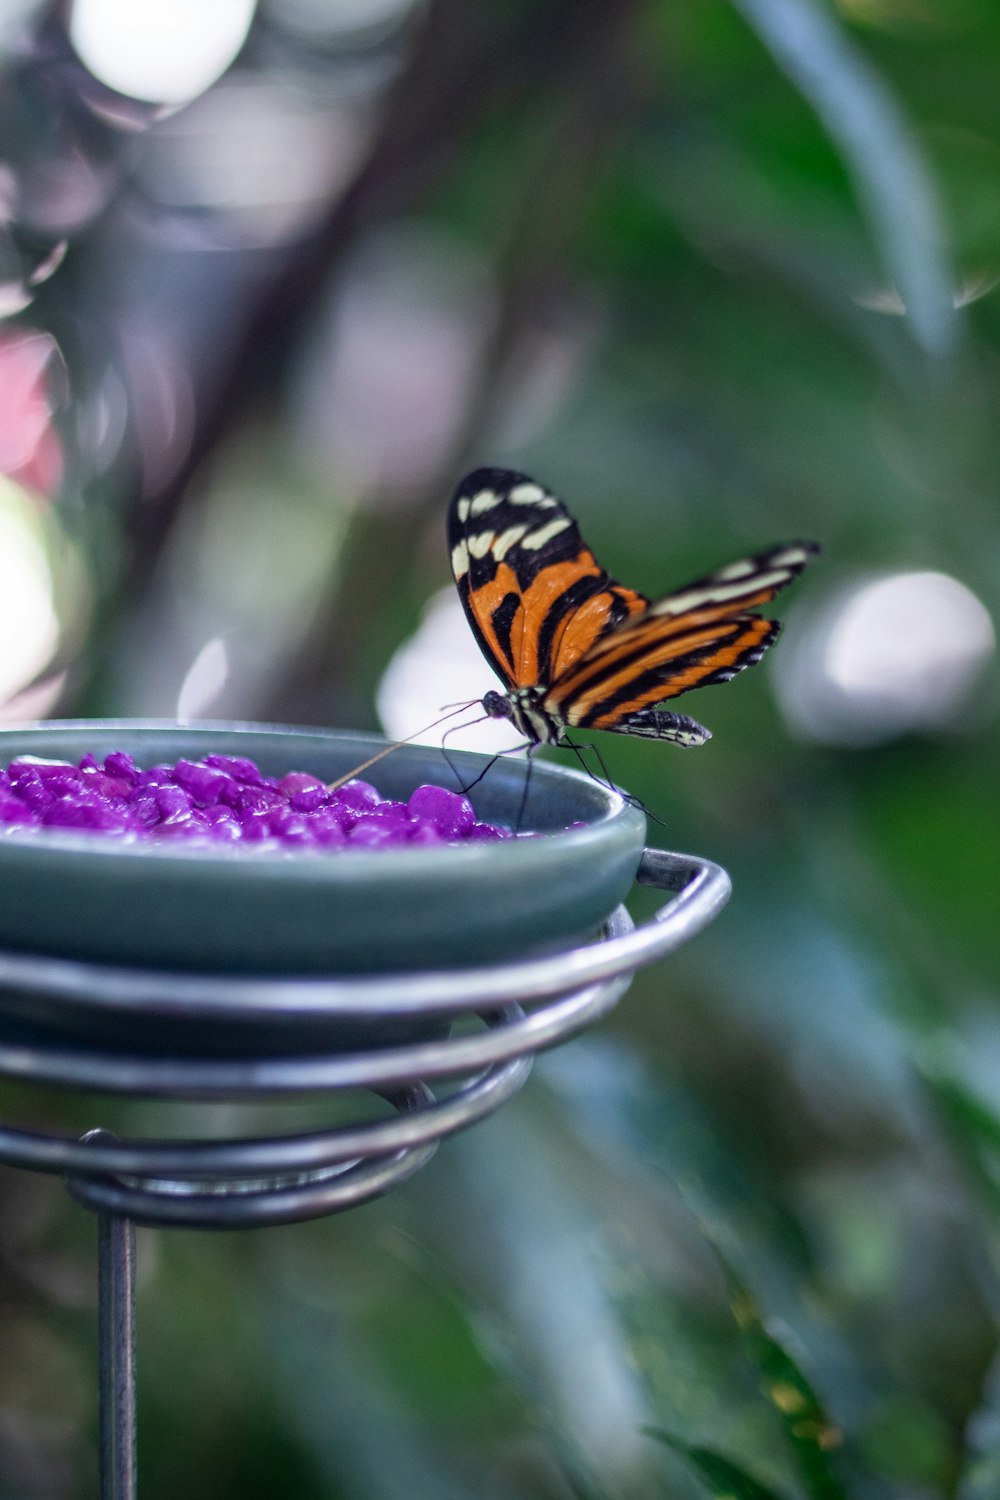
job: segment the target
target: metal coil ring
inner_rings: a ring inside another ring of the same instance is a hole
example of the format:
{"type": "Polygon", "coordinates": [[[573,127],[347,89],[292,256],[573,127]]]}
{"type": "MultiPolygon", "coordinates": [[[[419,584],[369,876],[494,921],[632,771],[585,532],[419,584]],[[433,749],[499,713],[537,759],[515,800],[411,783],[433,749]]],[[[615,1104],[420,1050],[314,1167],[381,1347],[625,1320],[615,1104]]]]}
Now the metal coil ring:
{"type": "Polygon", "coordinates": [[[615,1006],[638,967],[673,949],[712,919],[729,894],[728,877],[708,861],[648,849],[638,876],[642,882],[674,893],[652,920],[636,930],[623,907],[608,920],[604,942],[548,957],[482,970],[337,981],[238,980],[139,974],[0,955],[0,989],[91,1005],[104,1003],[156,1015],[174,994],[180,1009],[204,1015],[246,999],[252,1009],[303,1014],[324,1002],[336,1016],[448,1016],[478,1021],[480,1030],[349,1051],[207,1056],[135,1053],[56,1040],[46,1033],[0,1039],[0,1075],[32,1082],[182,1100],[219,1098],[252,1101],[269,1097],[362,1090],[382,1094],[397,1112],[393,1117],[293,1135],[258,1139],[121,1141],[97,1131],[80,1141],[0,1125],[0,1161],[34,1170],[63,1173],[72,1196],[96,1212],[129,1216],[139,1222],[221,1228],[292,1222],[350,1208],[400,1183],[428,1162],[441,1138],[488,1115],[523,1086],[535,1053],[574,1034],[615,1006]],[[439,1099],[428,1086],[435,1080],[459,1080],[439,1099]]]}

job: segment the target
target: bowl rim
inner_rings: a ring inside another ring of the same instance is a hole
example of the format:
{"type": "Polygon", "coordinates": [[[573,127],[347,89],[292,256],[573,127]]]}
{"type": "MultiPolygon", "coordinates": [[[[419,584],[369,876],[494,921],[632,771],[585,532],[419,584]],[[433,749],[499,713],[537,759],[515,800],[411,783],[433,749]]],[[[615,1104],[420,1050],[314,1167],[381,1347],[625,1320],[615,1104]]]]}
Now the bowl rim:
{"type": "MultiPolygon", "coordinates": [[[[572,767],[551,761],[532,762],[544,777],[551,776],[584,786],[604,804],[583,826],[540,831],[530,836],[484,842],[327,851],[291,849],[262,844],[247,846],[156,842],[137,839],[126,840],[56,828],[21,830],[15,827],[0,832],[0,850],[32,851],[41,859],[57,852],[103,859],[142,860],[162,868],[219,868],[227,871],[286,872],[289,879],[322,871],[331,878],[355,879],[396,868],[393,854],[404,854],[406,871],[417,875],[424,866],[432,873],[453,864],[475,866],[498,857],[513,868],[538,858],[535,851],[557,838],[561,847],[578,845],[582,855],[610,824],[641,820],[645,829],[645,815],[620,789],[572,767]]],[[[101,732],[199,734],[203,731],[248,736],[269,734],[296,740],[315,736],[324,740],[362,741],[379,749],[393,742],[376,731],[326,728],[322,726],[236,720],[201,720],[189,725],[168,719],[114,718],[110,719],[55,719],[0,725],[0,764],[5,768],[10,758],[3,753],[4,744],[24,734],[101,732]]],[[[453,756],[485,765],[495,758],[482,751],[455,750],[453,756]]],[[[434,752],[441,747],[400,740],[399,749],[434,752]]]]}

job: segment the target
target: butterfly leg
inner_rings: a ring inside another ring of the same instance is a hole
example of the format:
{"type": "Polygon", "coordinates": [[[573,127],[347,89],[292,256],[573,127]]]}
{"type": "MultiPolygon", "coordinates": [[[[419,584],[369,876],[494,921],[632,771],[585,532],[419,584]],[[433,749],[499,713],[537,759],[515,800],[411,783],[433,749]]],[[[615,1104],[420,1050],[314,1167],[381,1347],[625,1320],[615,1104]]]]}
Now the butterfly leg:
{"type": "Polygon", "coordinates": [[[448,755],[445,742],[450,734],[457,733],[475,724],[485,722],[488,717],[484,715],[471,721],[450,727],[443,735],[441,749],[456,781],[461,788],[461,794],[466,795],[484,778],[501,757],[518,753],[531,748],[532,742],[526,740],[522,743],[507,748],[494,754],[480,773],[469,784],[464,784],[460,773],[448,755]]]}
{"type": "Polygon", "coordinates": [[[598,746],[593,743],[579,744],[564,736],[560,742],[560,746],[570,749],[574,752],[584,772],[592,779],[600,784],[601,780],[587,765],[584,755],[584,751],[591,751],[597,762],[604,779],[604,783],[611,790],[618,790],[613,783],[598,746]]]}
{"type": "Polygon", "coordinates": [[[641,811],[645,816],[661,827],[668,825],[647,807],[640,798],[624,791],[613,783],[598,746],[592,743],[580,745],[564,737],[560,742],[561,746],[571,749],[576,755],[584,772],[599,784],[606,784],[609,789],[618,793],[625,802],[641,811]],[[604,782],[590,770],[582,753],[587,750],[592,751],[604,776],[604,782]]]}
{"type": "Polygon", "coordinates": [[[514,829],[515,835],[520,833],[527,804],[533,766],[533,756],[539,745],[538,740],[528,744],[525,757],[526,769],[523,789],[516,823],[514,829]]]}

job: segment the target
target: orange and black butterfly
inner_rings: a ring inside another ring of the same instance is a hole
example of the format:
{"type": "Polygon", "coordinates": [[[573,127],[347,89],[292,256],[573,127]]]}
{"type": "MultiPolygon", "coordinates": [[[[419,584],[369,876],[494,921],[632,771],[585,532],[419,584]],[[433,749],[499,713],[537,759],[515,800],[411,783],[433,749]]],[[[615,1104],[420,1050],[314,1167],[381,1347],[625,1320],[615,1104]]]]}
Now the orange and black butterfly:
{"type": "Polygon", "coordinates": [[[488,661],[506,686],[506,693],[488,692],[482,702],[488,716],[509,719],[531,744],[560,742],[569,727],[593,728],[694,746],[710,738],[710,732],[692,718],[653,706],[694,688],[726,681],[761,658],[780,630],[780,622],[747,612],[768,603],[799,574],[818,546],[808,542],[788,543],[731,564],[655,601],[611,579],[582,540],[577,523],[558,499],[528,476],[503,469],[483,468],[470,473],[459,485],[449,508],[448,537],[453,572],[470,625],[488,661]]]}

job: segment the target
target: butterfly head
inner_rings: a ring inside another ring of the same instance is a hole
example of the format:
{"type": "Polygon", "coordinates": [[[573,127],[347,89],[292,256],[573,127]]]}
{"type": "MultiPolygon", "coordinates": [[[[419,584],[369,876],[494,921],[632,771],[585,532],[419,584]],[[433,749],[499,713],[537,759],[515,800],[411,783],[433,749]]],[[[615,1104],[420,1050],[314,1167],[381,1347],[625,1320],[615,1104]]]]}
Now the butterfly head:
{"type": "Polygon", "coordinates": [[[513,712],[513,705],[510,697],[491,689],[484,696],[482,700],[482,706],[488,716],[494,718],[511,720],[513,712]]]}

